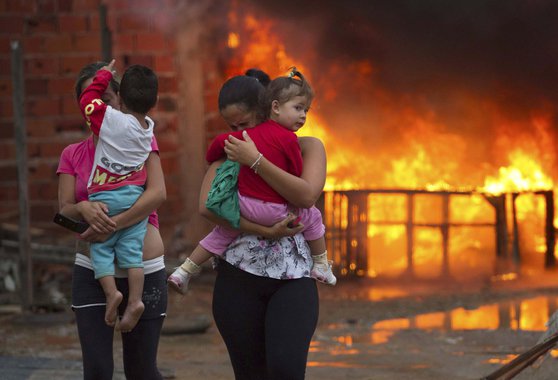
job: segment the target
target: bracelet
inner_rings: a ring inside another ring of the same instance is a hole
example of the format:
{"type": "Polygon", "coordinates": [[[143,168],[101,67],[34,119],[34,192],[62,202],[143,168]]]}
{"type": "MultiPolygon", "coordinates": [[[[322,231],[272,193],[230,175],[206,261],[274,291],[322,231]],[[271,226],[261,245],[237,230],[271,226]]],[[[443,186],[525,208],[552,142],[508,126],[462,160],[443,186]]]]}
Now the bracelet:
{"type": "Polygon", "coordinates": [[[257,158],[254,162],[250,167],[250,169],[254,170],[254,171],[257,175],[257,171],[260,164],[260,161],[263,156],[262,152],[261,154],[260,152],[257,158]]]}

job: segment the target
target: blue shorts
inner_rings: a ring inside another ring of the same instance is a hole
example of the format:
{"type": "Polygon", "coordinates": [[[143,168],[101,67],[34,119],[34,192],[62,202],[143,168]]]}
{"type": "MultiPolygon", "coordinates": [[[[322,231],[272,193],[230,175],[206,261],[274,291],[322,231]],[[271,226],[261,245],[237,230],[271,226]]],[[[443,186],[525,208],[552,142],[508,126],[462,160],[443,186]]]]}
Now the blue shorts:
{"type": "MultiPolygon", "coordinates": [[[[143,244],[147,227],[148,217],[142,221],[124,229],[115,232],[105,241],[101,243],[93,243],[90,248],[92,264],[95,271],[95,279],[114,275],[114,262],[120,269],[143,268],[142,258],[143,244]]],[[[109,216],[115,215],[125,211],[131,207],[141,195],[144,191],[143,187],[137,186],[124,186],[114,190],[98,192],[90,195],[88,200],[103,202],[109,209],[109,216]]]]}

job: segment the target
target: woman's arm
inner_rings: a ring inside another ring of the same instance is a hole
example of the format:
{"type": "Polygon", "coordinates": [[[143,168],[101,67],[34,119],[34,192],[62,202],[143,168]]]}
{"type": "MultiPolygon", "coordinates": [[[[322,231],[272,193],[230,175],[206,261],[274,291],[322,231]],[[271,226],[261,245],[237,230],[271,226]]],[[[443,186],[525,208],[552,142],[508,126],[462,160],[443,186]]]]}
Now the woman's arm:
{"type": "MultiPolygon", "coordinates": [[[[289,215],[285,220],[281,221],[270,227],[257,224],[250,221],[242,217],[240,219],[240,225],[238,229],[243,232],[263,236],[267,238],[279,238],[285,236],[292,236],[303,230],[302,224],[292,228],[288,227],[288,224],[296,219],[296,215],[289,215]]],[[[212,163],[205,174],[200,191],[199,208],[200,214],[213,223],[226,227],[233,228],[229,222],[208,210],[205,206],[212,181],[215,177],[217,168],[225,161],[221,160],[212,163]]]]}
{"type": "Polygon", "coordinates": [[[92,227],[80,236],[87,241],[104,241],[108,235],[118,229],[122,229],[134,224],[147,217],[166,199],[166,189],[159,154],[152,152],[146,162],[147,177],[146,190],[134,204],[130,209],[111,218],[107,216],[108,208],[101,202],[96,202],[82,201],[76,204],[75,195],[75,177],[67,174],[59,174],[59,181],[58,197],[59,201],[59,212],[65,215],[79,219],[84,219],[92,227]]]}
{"type": "Polygon", "coordinates": [[[114,232],[116,226],[115,222],[110,219],[107,214],[108,210],[105,204],[101,202],[95,202],[83,201],[76,204],[75,191],[75,186],[76,180],[73,175],[60,173],[59,176],[58,197],[59,207],[59,212],[64,215],[77,219],[83,219],[90,225],[92,230],[99,234],[105,234],[114,232]]]}
{"type": "Polygon", "coordinates": [[[130,226],[146,218],[166,200],[166,189],[160,157],[157,152],[151,152],[146,162],[147,178],[145,190],[131,208],[119,214],[112,217],[116,224],[116,229],[119,230],[130,226]]]}
{"type": "MultiPolygon", "coordinates": [[[[312,207],[316,202],[322,193],[326,177],[326,157],[324,145],[319,139],[312,137],[300,137],[299,142],[304,160],[302,175],[298,177],[287,172],[276,166],[264,157],[261,158],[257,173],[276,191],[294,206],[304,208],[312,207]]],[[[243,133],[244,141],[231,136],[225,143],[225,151],[230,159],[249,166],[253,164],[259,155],[257,148],[247,133],[243,133]]]]}

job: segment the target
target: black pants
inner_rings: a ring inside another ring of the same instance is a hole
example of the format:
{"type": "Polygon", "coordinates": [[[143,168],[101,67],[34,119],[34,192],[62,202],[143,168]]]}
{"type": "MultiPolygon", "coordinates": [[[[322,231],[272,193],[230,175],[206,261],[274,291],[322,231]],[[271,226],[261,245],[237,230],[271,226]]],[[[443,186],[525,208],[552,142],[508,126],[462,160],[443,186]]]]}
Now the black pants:
{"type": "MultiPolygon", "coordinates": [[[[113,354],[113,340],[114,328],[106,325],[104,319],[106,298],[98,281],[94,279],[94,274],[92,270],[75,265],[73,276],[72,302],[83,356],[84,380],[109,380],[113,378],[114,365],[113,354]]],[[[123,355],[124,369],[126,378],[132,380],[154,380],[163,379],[157,368],[157,353],[159,340],[167,305],[167,289],[165,268],[145,276],[144,290],[142,299],[146,307],[137,325],[131,332],[122,334],[123,355]]],[[[127,297],[128,289],[127,279],[116,278],[117,288],[127,297]]],[[[120,304],[125,307],[127,299],[120,304]]]]}
{"type": "Polygon", "coordinates": [[[286,380],[304,379],[309,346],[316,327],[319,310],[318,294],[315,281],[309,278],[304,278],[289,280],[279,280],[253,275],[236,268],[223,260],[219,260],[213,298],[213,313],[216,324],[227,347],[235,375],[236,380],[253,380],[276,379],[286,380]]]}

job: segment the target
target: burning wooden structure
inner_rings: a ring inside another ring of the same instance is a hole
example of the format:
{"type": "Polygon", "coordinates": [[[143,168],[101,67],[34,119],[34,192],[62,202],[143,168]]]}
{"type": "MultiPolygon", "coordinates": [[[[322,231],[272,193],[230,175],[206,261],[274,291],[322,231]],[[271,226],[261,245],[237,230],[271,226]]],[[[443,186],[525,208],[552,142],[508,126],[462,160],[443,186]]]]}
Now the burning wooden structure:
{"type": "MultiPolygon", "coordinates": [[[[415,273],[415,237],[417,228],[425,228],[437,230],[441,236],[439,277],[450,277],[452,272],[450,268],[449,249],[452,229],[461,227],[488,228],[493,229],[494,243],[493,257],[504,260],[511,259],[518,265],[521,261],[520,236],[517,214],[516,200],[522,193],[489,194],[470,191],[437,191],[394,189],[375,189],[371,190],[355,190],[333,191],[326,194],[324,205],[328,247],[329,251],[333,252],[337,266],[342,274],[361,276],[376,276],[378,271],[373,262],[378,255],[387,254],[381,252],[369,243],[369,228],[375,226],[401,227],[405,230],[402,237],[406,242],[405,259],[401,274],[413,277],[415,273]],[[452,197],[470,197],[476,194],[484,198],[493,208],[493,220],[485,222],[473,221],[454,221],[450,211],[452,197]],[[371,197],[381,197],[386,195],[397,195],[402,197],[404,206],[403,218],[398,220],[375,218],[370,202],[371,197]],[[431,198],[439,198],[440,206],[437,221],[417,221],[416,210],[416,199],[419,195],[431,198]]],[[[545,248],[544,253],[544,267],[549,268],[555,266],[554,191],[534,192],[545,200],[544,233],[545,248]]]]}

